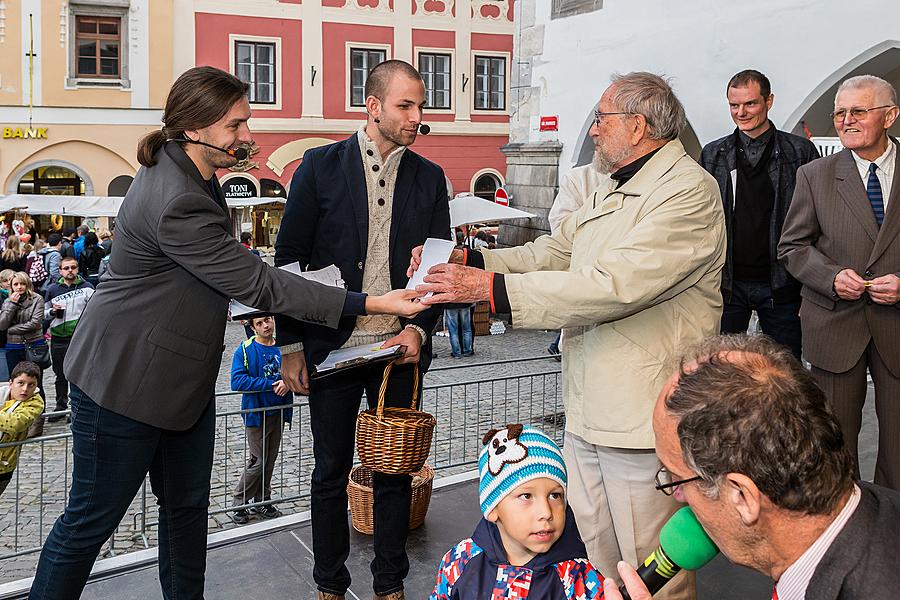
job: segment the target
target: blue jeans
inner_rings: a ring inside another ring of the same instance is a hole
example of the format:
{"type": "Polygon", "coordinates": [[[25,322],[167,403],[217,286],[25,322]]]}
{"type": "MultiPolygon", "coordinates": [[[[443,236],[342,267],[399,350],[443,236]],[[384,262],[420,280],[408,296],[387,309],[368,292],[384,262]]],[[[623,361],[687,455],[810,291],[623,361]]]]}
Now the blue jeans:
{"type": "Polygon", "coordinates": [[[463,308],[444,308],[444,320],[449,336],[452,356],[456,357],[463,356],[468,356],[473,354],[474,336],[471,313],[471,308],[467,306],[463,308]]]}
{"type": "Polygon", "coordinates": [[[211,400],[199,421],[186,431],[168,431],[138,422],[100,407],[76,386],[72,385],[70,395],[73,442],[73,464],[72,485],[65,511],[56,521],[44,545],[29,596],[31,600],[76,599],[80,596],[99,551],[117,527],[149,472],[152,489],[159,503],[159,576],[163,597],[167,599],[203,599],[206,559],[207,515],[214,441],[215,403],[211,400]]]}
{"type": "Polygon", "coordinates": [[[767,282],[748,282],[735,280],[732,285],[732,296],[729,302],[725,303],[721,323],[721,333],[745,333],[748,328],[751,312],[756,310],[762,332],[790,349],[799,361],[801,356],[802,346],[801,324],[799,316],[800,300],[799,293],[795,300],[776,303],[773,298],[771,287],[767,282]]]}

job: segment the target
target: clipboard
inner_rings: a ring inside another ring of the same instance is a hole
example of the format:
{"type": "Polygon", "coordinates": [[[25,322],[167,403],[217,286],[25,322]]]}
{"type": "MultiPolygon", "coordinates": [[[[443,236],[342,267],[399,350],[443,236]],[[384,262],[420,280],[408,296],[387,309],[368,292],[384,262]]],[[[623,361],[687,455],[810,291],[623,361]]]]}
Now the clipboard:
{"type": "Polygon", "coordinates": [[[402,345],[383,349],[379,346],[384,342],[377,343],[349,349],[340,349],[332,351],[324,361],[312,369],[310,373],[310,379],[319,379],[357,367],[374,365],[390,362],[404,355],[406,347],[402,345]]]}

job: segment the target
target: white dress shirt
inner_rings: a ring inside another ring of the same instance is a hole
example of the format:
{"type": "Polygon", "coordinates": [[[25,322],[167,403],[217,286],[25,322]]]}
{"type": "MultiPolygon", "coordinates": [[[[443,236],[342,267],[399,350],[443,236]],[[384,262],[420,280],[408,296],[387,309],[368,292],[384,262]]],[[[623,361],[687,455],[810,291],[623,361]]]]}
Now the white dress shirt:
{"type": "Polygon", "coordinates": [[[851,152],[857,167],[863,183],[863,187],[866,188],[868,181],[870,164],[874,162],[877,166],[876,173],[880,183],[882,191],[885,215],[887,211],[896,162],[896,144],[889,140],[888,146],[885,152],[873,162],[859,157],[853,150],[851,152]]]}
{"type": "Polygon", "coordinates": [[[776,584],[776,588],[779,600],[804,600],[808,585],[818,565],[837,536],[847,523],[858,506],[861,496],[861,489],[854,483],[852,494],[835,519],[817,539],[782,575],[776,584]]]}

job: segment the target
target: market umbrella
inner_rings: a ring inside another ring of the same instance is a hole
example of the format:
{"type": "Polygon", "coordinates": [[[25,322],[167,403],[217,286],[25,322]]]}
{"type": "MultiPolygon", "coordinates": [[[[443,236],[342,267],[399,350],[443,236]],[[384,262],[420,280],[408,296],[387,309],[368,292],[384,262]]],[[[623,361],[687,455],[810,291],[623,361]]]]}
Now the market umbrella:
{"type": "Polygon", "coordinates": [[[536,216],[527,212],[506,206],[472,195],[461,195],[449,201],[451,227],[457,227],[462,225],[506,220],[518,218],[528,218],[536,216]]]}

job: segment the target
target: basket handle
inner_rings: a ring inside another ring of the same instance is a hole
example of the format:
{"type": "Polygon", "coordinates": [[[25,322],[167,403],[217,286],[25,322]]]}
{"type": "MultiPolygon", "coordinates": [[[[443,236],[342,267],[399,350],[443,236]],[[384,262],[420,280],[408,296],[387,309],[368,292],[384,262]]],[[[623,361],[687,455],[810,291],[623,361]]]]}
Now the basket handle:
{"type": "MultiPolygon", "coordinates": [[[[388,363],[384,370],[383,379],[379,391],[376,413],[378,421],[383,419],[384,402],[390,374],[394,364],[400,360],[399,358],[388,363]]],[[[416,402],[418,397],[419,387],[419,365],[415,362],[413,374],[414,378],[411,403],[411,408],[416,410],[416,402]]]]}

